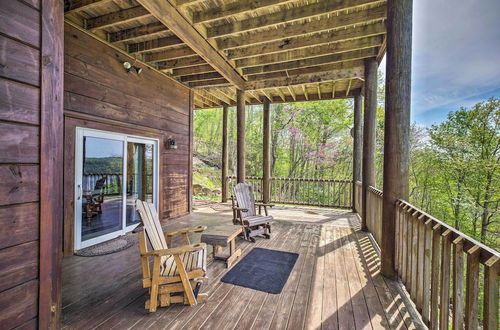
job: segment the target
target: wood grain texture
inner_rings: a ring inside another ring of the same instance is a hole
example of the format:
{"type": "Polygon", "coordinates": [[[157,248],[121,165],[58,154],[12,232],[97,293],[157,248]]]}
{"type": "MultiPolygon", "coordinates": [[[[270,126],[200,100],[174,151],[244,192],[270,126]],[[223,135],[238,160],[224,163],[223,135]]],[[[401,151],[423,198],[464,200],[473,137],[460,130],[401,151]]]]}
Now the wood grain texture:
{"type": "Polygon", "coordinates": [[[38,88],[9,80],[0,78],[0,120],[5,120],[18,122],[22,123],[37,124],[39,123],[40,102],[40,93],[38,88]]]}
{"type": "Polygon", "coordinates": [[[0,163],[39,163],[39,128],[37,127],[0,122],[0,163]]]}
{"type": "Polygon", "coordinates": [[[39,327],[43,329],[54,329],[58,327],[61,308],[61,275],[63,208],[63,142],[63,111],[64,37],[64,29],[63,2],[59,0],[44,1],[41,13],[41,94],[40,133],[40,262],[38,318],[39,327]]]}
{"type": "Polygon", "coordinates": [[[0,310],[2,311],[0,314],[0,327],[3,329],[11,329],[24,324],[27,321],[37,316],[38,300],[38,281],[33,280],[23,284],[2,292],[0,292],[0,310]]]}
{"type": "MultiPolygon", "coordinates": [[[[38,277],[38,257],[39,249],[38,244],[40,243],[37,240],[21,244],[0,250],[0,292],[18,285],[38,277]]],[[[38,230],[34,232],[38,235],[38,230]]]]}
{"type": "Polygon", "coordinates": [[[5,205],[30,202],[38,201],[39,197],[39,193],[38,189],[39,185],[39,165],[22,165],[12,164],[8,165],[4,164],[0,166],[0,182],[3,182],[0,186],[0,196],[3,196],[0,200],[0,206],[5,205]]]}
{"type": "Polygon", "coordinates": [[[11,37],[31,45],[38,48],[40,44],[40,16],[39,11],[17,0],[0,0],[0,32],[8,35],[11,37]]]}
{"type": "Polygon", "coordinates": [[[3,77],[27,83],[38,87],[40,83],[39,71],[40,59],[40,52],[36,49],[4,36],[0,34],[0,77],[3,77]]]}
{"type": "Polygon", "coordinates": [[[39,207],[38,203],[26,203],[28,204],[23,204],[0,207],[0,227],[9,229],[0,231],[0,249],[31,241],[38,239],[39,231],[39,207]]]}

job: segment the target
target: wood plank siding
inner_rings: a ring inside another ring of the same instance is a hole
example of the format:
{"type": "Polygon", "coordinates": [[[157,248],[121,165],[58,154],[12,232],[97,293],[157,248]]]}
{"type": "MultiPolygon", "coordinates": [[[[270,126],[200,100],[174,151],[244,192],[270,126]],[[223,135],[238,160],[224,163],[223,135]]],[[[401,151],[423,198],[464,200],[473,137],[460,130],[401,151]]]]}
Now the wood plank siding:
{"type": "MultiPolygon", "coordinates": [[[[56,1],[36,1],[0,0],[0,287],[0,329],[46,327],[57,318],[57,313],[50,313],[51,306],[57,306],[57,292],[53,290],[59,279],[54,270],[58,268],[57,253],[50,249],[47,237],[52,235],[53,225],[61,221],[61,207],[56,207],[61,189],[57,185],[59,178],[54,172],[59,170],[51,162],[60,162],[58,148],[53,144],[58,134],[57,127],[62,121],[62,109],[57,100],[62,100],[62,86],[57,71],[63,63],[58,61],[62,53],[62,28],[63,12],[62,3],[56,1]],[[45,299],[39,299],[47,289],[45,299]]],[[[51,239],[52,244],[57,244],[57,239],[51,239]]]]}
{"type": "Polygon", "coordinates": [[[123,66],[124,61],[134,62],[133,58],[102,42],[70,24],[65,24],[65,61],[64,84],[65,88],[64,99],[65,123],[65,172],[64,177],[65,203],[64,250],[67,255],[73,251],[73,231],[74,218],[73,214],[74,158],[74,146],[76,127],[83,127],[154,138],[159,139],[160,162],[159,185],[160,215],[163,219],[181,216],[189,212],[189,198],[190,176],[189,172],[190,156],[191,104],[189,88],[148,67],[137,64],[143,68],[141,74],[127,73],[123,66]],[[179,146],[176,150],[163,148],[167,138],[174,138],[179,146]]]}

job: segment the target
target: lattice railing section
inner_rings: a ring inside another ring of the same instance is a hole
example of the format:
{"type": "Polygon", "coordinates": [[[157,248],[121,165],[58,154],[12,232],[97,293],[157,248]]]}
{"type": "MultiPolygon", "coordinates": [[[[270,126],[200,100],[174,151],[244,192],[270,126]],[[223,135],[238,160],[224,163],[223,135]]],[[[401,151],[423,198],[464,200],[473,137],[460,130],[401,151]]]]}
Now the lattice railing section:
{"type": "MultiPolygon", "coordinates": [[[[300,178],[270,178],[271,203],[298,205],[327,207],[346,208],[352,208],[352,194],[353,184],[351,180],[336,180],[322,179],[300,178]]],[[[262,200],[262,186],[263,178],[251,176],[246,178],[244,181],[252,186],[257,200],[262,200]]],[[[236,182],[236,177],[230,175],[227,179],[230,194],[236,182]]]]}

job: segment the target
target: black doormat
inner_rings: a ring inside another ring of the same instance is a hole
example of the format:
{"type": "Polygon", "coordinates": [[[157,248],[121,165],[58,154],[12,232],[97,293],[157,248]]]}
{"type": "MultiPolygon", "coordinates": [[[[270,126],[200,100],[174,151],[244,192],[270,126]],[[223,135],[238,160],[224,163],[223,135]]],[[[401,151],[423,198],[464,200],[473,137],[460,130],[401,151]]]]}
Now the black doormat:
{"type": "Polygon", "coordinates": [[[227,273],[222,277],[222,282],[233,284],[273,294],[277,294],[281,293],[283,288],[286,283],[299,255],[294,253],[280,251],[261,248],[254,248],[227,273]]]}
{"type": "Polygon", "coordinates": [[[127,249],[136,243],[136,241],[132,235],[124,235],[105,242],[101,243],[85,248],[79,250],[75,252],[75,255],[87,257],[98,256],[105,255],[121,251],[127,249]]]}

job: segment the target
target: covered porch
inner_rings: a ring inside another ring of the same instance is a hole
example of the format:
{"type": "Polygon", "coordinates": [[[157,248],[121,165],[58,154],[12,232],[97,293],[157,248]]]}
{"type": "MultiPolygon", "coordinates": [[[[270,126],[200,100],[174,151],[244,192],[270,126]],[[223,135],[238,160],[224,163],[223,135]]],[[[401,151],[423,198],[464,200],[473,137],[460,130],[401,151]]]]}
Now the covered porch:
{"type": "MultiPolygon", "coordinates": [[[[355,214],[345,210],[290,207],[277,207],[271,211],[277,220],[274,225],[271,240],[260,238],[254,243],[237,240],[245,256],[254,246],[299,253],[299,258],[282,293],[276,295],[224,283],[219,280],[227,271],[223,262],[213,260],[208,267],[208,282],[203,291],[209,293],[209,300],[194,307],[174,305],[151,314],[143,308],[148,294],[139,284],[141,279],[140,260],[137,246],[115,254],[89,258],[74,256],[65,259],[63,263],[63,278],[62,327],[68,329],[85,329],[89,328],[110,329],[199,329],[345,329],[420,328],[420,322],[414,313],[414,306],[410,303],[400,282],[383,277],[380,273],[380,257],[377,248],[369,234],[360,230],[360,218],[355,214]]],[[[212,203],[196,206],[193,214],[165,223],[164,228],[172,230],[188,226],[205,225],[209,227],[223,223],[231,223],[231,209],[227,204],[212,203]]],[[[192,237],[196,242],[200,237],[192,237]]]]}

